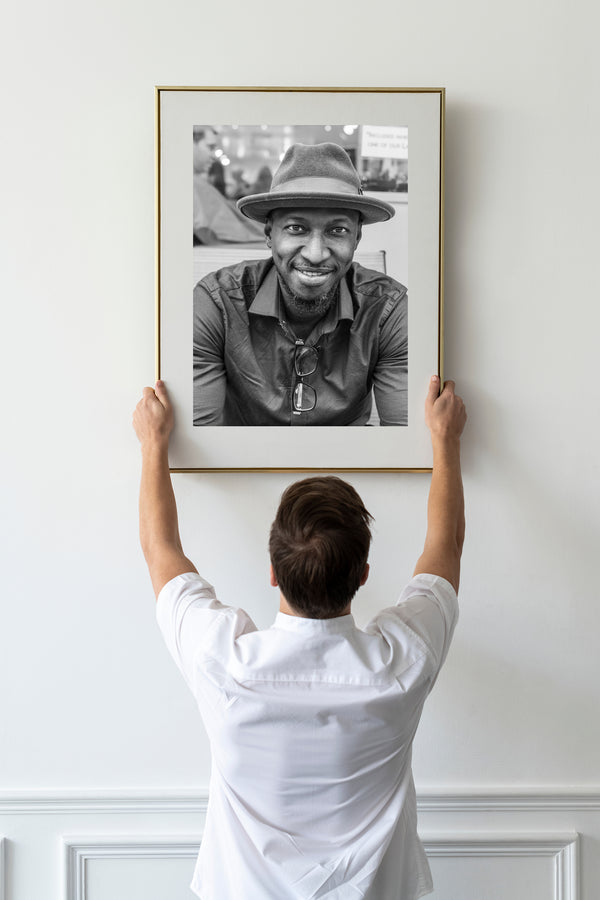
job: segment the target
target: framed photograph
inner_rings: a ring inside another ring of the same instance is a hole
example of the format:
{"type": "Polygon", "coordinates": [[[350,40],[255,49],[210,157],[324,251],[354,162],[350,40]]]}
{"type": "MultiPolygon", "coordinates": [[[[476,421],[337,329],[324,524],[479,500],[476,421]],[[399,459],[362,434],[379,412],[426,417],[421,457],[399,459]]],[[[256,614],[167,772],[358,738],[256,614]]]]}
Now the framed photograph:
{"type": "Polygon", "coordinates": [[[174,405],[175,427],[170,449],[171,471],[429,471],[433,462],[423,409],[430,374],[443,372],[443,199],[444,89],[156,87],[156,376],[165,381],[174,405]]]}

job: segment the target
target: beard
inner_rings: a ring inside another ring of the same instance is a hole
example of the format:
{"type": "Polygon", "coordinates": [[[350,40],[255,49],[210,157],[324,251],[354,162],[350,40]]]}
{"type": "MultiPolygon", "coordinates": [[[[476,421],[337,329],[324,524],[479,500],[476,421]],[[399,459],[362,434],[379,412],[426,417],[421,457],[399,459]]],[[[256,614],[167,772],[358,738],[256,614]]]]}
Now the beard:
{"type": "Polygon", "coordinates": [[[333,304],[337,299],[339,286],[337,285],[329,291],[313,298],[306,298],[294,293],[284,279],[280,277],[280,282],[283,289],[284,302],[289,315],[297,320],[313,320],[325,316],[333,304]]]}

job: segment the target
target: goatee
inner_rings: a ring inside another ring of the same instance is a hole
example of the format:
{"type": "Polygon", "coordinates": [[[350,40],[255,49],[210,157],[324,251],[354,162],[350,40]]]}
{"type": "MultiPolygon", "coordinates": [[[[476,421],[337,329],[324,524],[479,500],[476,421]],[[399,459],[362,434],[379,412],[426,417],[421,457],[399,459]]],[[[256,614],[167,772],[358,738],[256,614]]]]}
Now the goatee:
{"type": "Polygon", "coordinates": [[[305,298],[290,291],[289,287],[285,283],[283,292],[286,307],[292,318],[301,319],[311,319],[322,318],[329,310],[336,299],[338,294],[338,286],[325,294],[312,298],[305,298]]]}

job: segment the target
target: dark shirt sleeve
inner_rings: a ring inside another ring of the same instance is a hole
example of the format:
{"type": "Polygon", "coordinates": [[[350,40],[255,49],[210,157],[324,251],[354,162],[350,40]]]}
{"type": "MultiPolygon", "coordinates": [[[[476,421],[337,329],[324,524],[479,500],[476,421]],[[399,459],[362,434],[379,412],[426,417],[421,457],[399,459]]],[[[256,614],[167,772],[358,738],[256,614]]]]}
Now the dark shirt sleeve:
{"type": "Polygon", "coordinates": [[[209,291],[201,282],[196,287],[194,291],[193,354],[193,396],[194,406],[193,425],[223,425],[223,413],[225,401],[227,380],[224,356],[224,344],[225,330],[223,313],[209,291]]]}
{"type": "Polygon", "coordinates": [[[381,426],[408,425],[408,339],[407,295],[405,291],[402,295],[395,295],[390,299],[391,311],[381,326],[379,350],[379,355],[373,378],[374,395],[381,426]]]}

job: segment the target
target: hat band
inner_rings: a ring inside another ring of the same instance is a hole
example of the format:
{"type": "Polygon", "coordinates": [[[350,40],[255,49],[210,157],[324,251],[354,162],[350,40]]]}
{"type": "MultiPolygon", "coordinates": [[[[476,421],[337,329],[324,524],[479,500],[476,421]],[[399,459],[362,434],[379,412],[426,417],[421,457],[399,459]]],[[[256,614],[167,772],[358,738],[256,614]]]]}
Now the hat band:
{"type": "Polygon", "coordinates": [[[271,188],[271,193],[316,194],[348,193],[356,196],[360,195],[360,189],[344,180],[319,176],[309,176],[290,179],[278,185],[271,188]]]}

